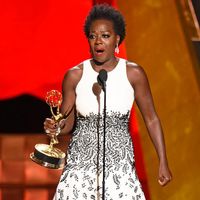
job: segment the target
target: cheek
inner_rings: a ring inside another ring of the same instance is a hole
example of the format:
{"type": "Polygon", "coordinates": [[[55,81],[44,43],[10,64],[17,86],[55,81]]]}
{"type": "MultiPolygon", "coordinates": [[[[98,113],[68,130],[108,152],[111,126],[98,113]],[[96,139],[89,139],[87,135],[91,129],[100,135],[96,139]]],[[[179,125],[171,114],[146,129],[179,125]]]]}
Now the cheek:
{"type": "Polygon", "coordinates": [[[114,43],[113,41],[105,40],[104,43],[105,46],[109,48],[112,48],[114,43]]]}
{"type": "Polygon", "coordinates": [[[89,52],[93,54],[93,51],[94,47],[93,43],[88,41],[89,48],[89,52]]]}
{"type": "Polygon", "coordinates": [[[110,50],[114,50],[116,46],[116,43],[114,42],[108,44],[110,50]]]}
{"type": "Polygon", "coordinates": [[[88,43],[90,51],[91,51],[92,47],[91,41],[90,43],[88,40],[88,43]]]}

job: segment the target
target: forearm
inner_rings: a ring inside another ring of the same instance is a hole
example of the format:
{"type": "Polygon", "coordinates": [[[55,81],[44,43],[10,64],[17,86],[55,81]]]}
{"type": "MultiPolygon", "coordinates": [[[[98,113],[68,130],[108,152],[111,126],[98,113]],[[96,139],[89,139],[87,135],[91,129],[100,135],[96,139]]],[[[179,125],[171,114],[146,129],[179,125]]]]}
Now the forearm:
{"type": "Polygon", "coordinates": [[[74,117],[70,116],[66,119],[63,119],[63,123],[62,121],[60,125],[61,130],[60,135],[68,134],[73,130],[74,124],[74,120],[75,122],[74,117]]]}
{"type": "Polygon", "coordinates": [[[160,121],[158,117],[157,116],[152,120],[148,120],[150,121],[146,122],[146,126],[151,139],[153,143],[155,148],[160,161],[161,162],[163,162],[167,164],[167,160],[165,144],[163,133],[160,121]]]}

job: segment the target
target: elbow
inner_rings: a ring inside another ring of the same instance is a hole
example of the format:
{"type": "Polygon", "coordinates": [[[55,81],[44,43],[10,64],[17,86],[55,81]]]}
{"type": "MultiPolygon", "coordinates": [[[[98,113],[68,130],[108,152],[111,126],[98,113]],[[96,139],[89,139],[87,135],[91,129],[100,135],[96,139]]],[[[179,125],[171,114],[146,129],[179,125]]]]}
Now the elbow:
{"type": "Polygon", "coordinates": [[[145,123],[147,127],[150,127],[154,125],[155,124],[160,124],[160,120],[158,116],[156,114],[155,116],[147,118],[146,120],[145,118],[145,123]]]}

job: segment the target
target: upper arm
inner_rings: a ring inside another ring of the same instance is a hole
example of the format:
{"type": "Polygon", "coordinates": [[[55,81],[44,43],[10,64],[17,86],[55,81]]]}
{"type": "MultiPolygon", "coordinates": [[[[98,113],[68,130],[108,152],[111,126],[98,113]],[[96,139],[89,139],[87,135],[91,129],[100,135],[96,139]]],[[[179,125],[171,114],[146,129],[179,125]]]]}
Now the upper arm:
{"type": "Polygon", "coordinates": [[[134,65],[128,64],[127,67],[127,72],[128,78],[131,84],[134,89],[135,95],[135,100],[140,111],[146,123],[150,122],[156,118],[157,118],[157,115],[155,109],[152,95],[150,87],[147,76],[145,72],[142,67],[134,65]]]}
{"type": "Polygon", "coordinates": [[[80,80],[82,75],[82,71],[81,69],[76,67],[77,68],[73,68],[69,70],[68,70],[64,77],[62,85],[62,89],[63,99],[61,107],[61,110],[62,114],[66,115],[74,109],[75,103],[76,94],[75,91],[77,85],[80,80]]]}

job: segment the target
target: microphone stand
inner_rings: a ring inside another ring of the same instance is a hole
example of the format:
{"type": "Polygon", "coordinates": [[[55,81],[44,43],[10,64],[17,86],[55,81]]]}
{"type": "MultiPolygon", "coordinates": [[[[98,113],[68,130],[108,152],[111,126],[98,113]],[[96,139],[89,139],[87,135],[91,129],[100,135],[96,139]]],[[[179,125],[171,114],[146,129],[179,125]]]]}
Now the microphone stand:
{"type": "Polygon", "coordinates": [[[105,158],[106,142],[106,85],[107,75],[107,71],[103,69],[99,71],[99,76],[98,74],[97,80],[99,84],[102,88],[104,92],[104,102],[103,119],[103,127],[104,125],[103,132],[103,156],[102,154],[103,158],[103,172],[102,189],[102,200],[105,200],[105,158]]]}
{"type": "Polygon", "coordinates": [[[103,118],[103,126],[104,124],[103,133],[103,175],[102,190],[102,200],[105,200],[105,156],[106,140],[106,86],[105,81],[103,85],[104,97],[104,103],[103,118]]]}

